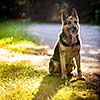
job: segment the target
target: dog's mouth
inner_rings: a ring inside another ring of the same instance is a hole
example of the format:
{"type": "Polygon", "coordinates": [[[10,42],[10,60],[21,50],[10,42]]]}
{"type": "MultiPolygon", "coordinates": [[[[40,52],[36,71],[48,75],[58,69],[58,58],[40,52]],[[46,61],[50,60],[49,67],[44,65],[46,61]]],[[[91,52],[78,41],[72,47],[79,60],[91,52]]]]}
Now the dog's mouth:
{"type": "Polygon", "coordinates": [[[72,35],[71,42],[73,44],[77,43],[77,35],[72,35]]]}

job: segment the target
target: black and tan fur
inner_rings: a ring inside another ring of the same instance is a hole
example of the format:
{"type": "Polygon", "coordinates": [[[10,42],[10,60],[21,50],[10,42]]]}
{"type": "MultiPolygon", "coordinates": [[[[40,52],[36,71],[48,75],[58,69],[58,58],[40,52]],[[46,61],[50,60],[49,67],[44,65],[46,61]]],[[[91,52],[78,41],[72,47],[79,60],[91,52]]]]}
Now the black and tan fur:
{"type": "Polygon", "coordinates": [[[77,13],[77,11],[73,8],[71,16],[64,18],[63,11],[61,15],[62,25],[62,30],[60,34],[54,49],[54,53],[51,59],[50,58],[49,67],[49,72],[52,74],[59,74],[61,75],[63,79],[67,77],[72,72],[75,67],[77,67],[77,70],[78,76],[81,76],[80,60],[80,46],[81,48],[80,43],[79,34],[80,30],[79,19],[77,13]],[[76,63],[76,66],[75,64],[73,59],[75,59],[76,63]]]}

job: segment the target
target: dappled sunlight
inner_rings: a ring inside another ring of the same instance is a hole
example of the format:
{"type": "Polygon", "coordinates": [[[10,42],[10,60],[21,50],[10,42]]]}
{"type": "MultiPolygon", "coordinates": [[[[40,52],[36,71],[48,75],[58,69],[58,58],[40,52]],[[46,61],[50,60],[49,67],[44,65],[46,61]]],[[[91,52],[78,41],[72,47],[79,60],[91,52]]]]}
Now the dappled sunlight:
{"type": "Polygon", "coordinates": [[[100,54],[100,49],[96,50],[92,50],[92,49],[87,52],[90,54],[100,54]]]}
{"type": "Polygon", "coordinates": [[[100,71],[99,64],[92,63],[88,63],[84,62],[84,64],[82,61],[81,67],[82,71],[84,74],[85,76],[85,73],[89,73],[93,74],[94,73],[98,73],[99,75],[100,71]]]}
{"type": "Polygon", "coordinates": [[[9,51],[4,49],[0,49],[0,61],[8,61],[6,60],[10,58],[8,58],[9,56],[9,51]]]}
{"type": "Polygon", "coordinates": [[[32,44],[25,43],[21,43],[19,44],[11,45],[5,48],[0,48],[0,60],[3,61],[8,61],[6,62],[10,63],[18,61],[26,61],[24,60],[30,61],[34,64],[37,64],[35,65],[40,66],[41,65],[42,67],[41,63],[43,63],[45,65],[46,60],[50,58],[51,57],[44,55],[46,56],[42,55],[42,54],[47,52],[48,48],[47,46],[35,46],[32,44]]]}
{"type": "Polygon", "coordinates": [[[0,99],[5,100],[5,97],[8,100],[9,98],[11,99],[15,98],[20,99],[28,99],[26,100],[34,98],[35,94],[39,91],[38,88],[40,86],[41,82],[42,81],[44,76],[48,74],[47,73],[46,71],[36,70],[38,69],[34,67],[36,66],[34,65],[29,61],[18,61],[9,63],[5,61],[5,62],[0,61],[0,99]]]}
{"type": "MultiPolygon", "coordinates": [[[[17,98],[18,100],[21,99],[26,99],[26,100],[34,98],[37,93],[40,90],[38,89],[44,76],[47,74],[48,66],[49,56],[44,55],[43,52],[44,52],[48,49],[47,46],[37,46],[37,44],[30,42],[24,41],[20,41],[14,42],[12,39],[12,42],[7,40],[7,42],[3,40],[3,42],[5,45],[0,44],[0,99],[5,100],[5,97],[7,100],[10,99],[17,98]]],[[[9,39],[10,41],[10,38],[9,39]]]]}
{"type": "Polygon", "coordinates": [[[48,69],[48,65],[50,57],[49,56],[45,56],[39,55],[41,56],[33,55],[26,54],[14,53],[12,54],[7,52],[7,56],[5,52],[4,51],[4,55],[0,55],[0,61],[5,61],[9,63],[12,63],[18,61],[16,62],[20,61],[18,62],[25,61],[30,61],[32,64],[37,66],[37,69],[41,69],[46,70],[48,69]]]}
{"type": "Polygon", "coordinates": [[[100,65],[99,61],[100,63],[100,48],[98,47],[93,47],[92,45],[88,44],[84,44],[82,45],[81,54],[81,58],[83,59],[81,59],[83,63],[86,63],[84,64],[88,63],[88,65],[90,65],[91,67],[91,65],[95,67],[95,65],[99,65],[98,66],[100,65]]]}
{"type": "Polygon", "coordinates": [[[100,54],[100,49],[95,49],[97,50],[91,49],[87,49],[89,50],[83,50],[82,49],[81,54],[90,54],[95,55],[96,54],[100,54]]]}
{"type": "MultiPolygon", "coordinates": [[[[69,88],[62,88],[58,90],[58,91],[54,96],[54,98],[53,96],[51,100],[61,100],[61,99],[65,100],[65,98],[68,100],[75,99],[73,100],[77,100],[86,99],[87,97],[87,92],[86,91],[72,90],[68,87],[69,88]]],[[[89,100],[90,99],[88,99],[88,100],[89,100]]]]}
{"type": "Polygon", "coordinates": [[[0,85],[1,85],[0,88],[0,99],[5,100],[5,96],[7,100],[8,99],[11,98],[14,99],[12,98],[23,99],[21,100],[28,99],[26,100],[34,98],[35,95],[38,91],[38,87],[39,87],[42,80],[42,78],[40,79],[34,79],[30,78],[30,79],[17,80],[15,81],[9,80],[9,82],[4,82],[1,84],[0,85]]]}
{"type": "Polygon", "coordinates": [[[81,100],[86,99],[87,100],[91,100],[95,98],[95,100],[98,100],[98,98],[93,91],[90,91],[90,90],[84,81],[78,80],[75,81],[74,79],[72,83],[71,81],[68,86],[64,85],[64,86],[58,89],[57,93],[56,93],[51,97],[52,98],[48,100],[81,100]],[[91,96],[92,94],[92,98],[91,96]]]}
{"type": "Polygon", "coordinates": [[[85,56],[83,56],[81,57],[83,62],[88,62],[86,63],[94,62],[98,62],[98,59],[97,59],[93,57],[85,56]]]}
{"type": "Polygon", "coordinates": [[[21,48],[19,47],[28,48],[32,48],[33,46],[33,44],[30,44],[22,43],[20,44],[16,44],[9,46],[12,48],[21,48]]]}

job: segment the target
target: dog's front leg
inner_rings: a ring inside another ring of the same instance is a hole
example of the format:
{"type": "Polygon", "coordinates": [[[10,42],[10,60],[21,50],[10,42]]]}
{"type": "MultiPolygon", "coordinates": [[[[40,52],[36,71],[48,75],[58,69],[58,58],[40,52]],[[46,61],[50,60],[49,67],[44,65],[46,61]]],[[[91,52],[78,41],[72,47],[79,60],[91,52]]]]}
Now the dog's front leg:
{"type": "Polygon", "coordinates": [[[77,72],[79,77],[83,76],[82,75],[80,64],[80,54],[79,54],[75,57],[77,68],[77,72]]]}
{"type": "Polygon", "coordinates": [[[60,58],[61,70],[62,79],[66,78],[66,70],[65,57],[65,52],[60,50],[60,58]]]}

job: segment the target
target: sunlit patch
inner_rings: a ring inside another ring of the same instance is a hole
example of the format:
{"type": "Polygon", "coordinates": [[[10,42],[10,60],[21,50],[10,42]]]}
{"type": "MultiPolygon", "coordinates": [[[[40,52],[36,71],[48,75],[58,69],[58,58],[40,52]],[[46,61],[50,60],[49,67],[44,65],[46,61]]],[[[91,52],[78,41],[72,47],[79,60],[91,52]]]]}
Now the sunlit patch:
{"type": "Polygon", "coordinates": [[[93,63],[91,62],[97,62],[98,60],[92,57],[82,56],[81,59],[82,57],[82,62],[86,62],[91,63],[89,62],[93,63]]]}
{"type": "Polygon", "coordinates": [[[30,44],[22,43],[20,44],[16,44],[9,47],[14,48],[19,48],[21,47],[26,48],[32,48],[33,46],[33,44],[30,44]]]}
{"type": "Polygon", "coordinates": [[[0,61],[7,61],[8,58],[9,60],[9,54],[10,52],[8,50],[4,49],[0,49],[0,61]]]}
{"type": "Polygon", "coordinates": [[[28,100],[30,98],[31,99],[35,97],[35,95],[38,91],[38,87],[39,87],[42,80],[42,79],[37,80],[31,79],[27,79],[23,80],[19,80],[15,81],[10,80],[10,82],[7,82],[3,85],[5,86],[0,87],[0,99],[4,100],[5,98],[8,99],[12,99],[10,98],[14,99],[13,98],[21,99],[25,100],[24,99],[28,100]]]}
{"type": "MultiPolygon", "coordinates": [[[[52,97],[50,97],[52,98],[48,100],[82,100],[80,99],[84,100],[83,99],[91,100],[90,99],[94,99],[95,97],[95,100],[98,100],[98,97],[94,94],[96,93],[91,92],[87,89],[77,89],[77,85],[76,88],[66,87],[64,87],[58,90],[56,94],[52,97]],[[92,98],[91,96],[92,94],[92,98]],[[88,98],[88,99],[87,99],[87,98],[88,98]]],[[[78,83],[77,82],[77,84],[78,84],[78,83]]],[[[85,87],[84,86],[84,88],[85,88],[85,87]]]]}
{"type": "Polygon", "coordinates": [[[100,54],[100,49],[98,49],[97,50],[100,54]]]}
{"type": "Polygon", "coordinates": [[[88,54],[95,55],[100,54],[100,50],[89,49],[87,50],[81,50],[81,54],[88,54]]]}
{"type": "Polygon", "coordinates": [[[41,49],[40,45],[39,47],[33,45],[35,44],[26,43],[20,44],[14,44],[2,49],[1,47],[0,50],[0,99],[3,100],[7,99],[7,100],[15,98],[14,99],[18,98],[16,99],[20,100],[21,99],[26,100],[24,99],[28,100],[34,98],[37,93],[40,90],[38,89],[46,73],[47,75],[47,68],[49,67],[45,67],[47,63],[47,61],[45,60],[50,59],[46,56],[40,56],[31,54],[23,54],[17,51],[14,50],[17,48],[18,48],[20,52],[22,49],[23,48],[30,48],[41,49]],[[43,70],[43,71],[42,73],[41,70],[43,70]],[[36,68],[36,69],[33,68],[37,67],[36,68]],[[45,72],[44,69],[46,70],[45,72]]]}
{"type": "Polygon", "coordinates": [[[90,55],[91,54],[100,54],[100,52],[99,52],[96,50],[91,49],[91,50],[88,51],[90,55]]]}
{"type": "Polygon", "coordinates": [[[85,54],[85,51],[83,50],[80,51],[81,54],[85,54]]]}
{"type": "Polygon", "coordinates": [[[0,47],[0,55],[4,56],[5,54],[7,56],[9,53],[9,51],[5,49],[1,49],[0,47]]]}
{"type": "Polygon", "coordinates": [[[43,80],[44,76],[48,73],[47,72],[38,70],[36,70],[34,66],[31,62],[27,61],[18,61],[10,63],[6,62],[7,61],[3,62],[0,61],[0,99],[3,100],[7,99],[7,100],[15,98],[15,99],[18,98],[16,99],[21,100],[19,99],[26,100],[24,99],[28,100],[34,98],[37,93],[40,90],[38,89],[40,85],[43,80]]]}

